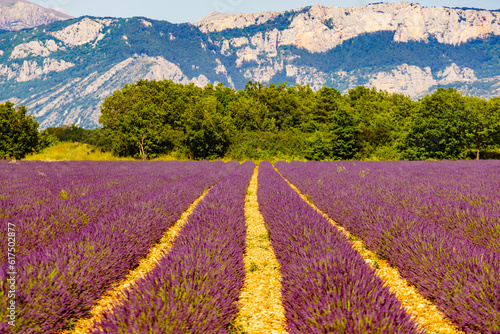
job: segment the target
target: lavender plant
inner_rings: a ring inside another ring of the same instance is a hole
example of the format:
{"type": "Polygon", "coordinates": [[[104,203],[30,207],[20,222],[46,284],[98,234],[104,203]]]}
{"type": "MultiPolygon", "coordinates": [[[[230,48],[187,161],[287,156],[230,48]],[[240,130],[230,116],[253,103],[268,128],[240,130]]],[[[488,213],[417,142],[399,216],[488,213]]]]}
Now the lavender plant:
{"type": "MultiPolygon", "coordinates": [[[[203,191],[217,183],[233,170],[240,165],[236,162],[225,164],[218,162],[211,168],[199,168],[196,173],[168,184],[147,194],[141,198],[115,210],[80,229],[62,236],[34,252],[29,252],[17,260],[19,264],[17,293],[18,319],[16,326],[12,328],[4,323],[0,323],[0,332],[5,333],[54,333],[64,328],[72,318],[85,316],[95,301],[118,280],[124,277],[148,252],[151,246],[160,239],[165,232],[203,191]]],[[[7,302],[6,265],[0,268],[0,307],[6,309],[7,302]]],[[[168,168],[157,172],[164,175],[169,173],[168,168]]],[[[161,163],[156,166],[161,168],[161,163]]]]}
{"type": "Polygon", "coordinates": [[[435,303],[459,328],[469,333],[500,333],[500,257],[497,238],[500,232],[498,221],[499,189],[488,187],[499,183],[499,162],[473,163],[468,162],[410,163],[406,162],[390,163],[325,163],[277,162],[276,166],[284,176],[312,199],[316,205],[352,233],[364,239],[367,246],[384,257],[425,296],[435,303]]]}
{"type": "Polygon", "coordinates": [[[126,299],[104,314],[102,318],[90,332],[94,334],[101,333],[229,333],[231,321],[237,311],[237,303],[239,292],[243,286],[245,277],[243,258],[246,231],[244,211],[244,204],[246,192],[254,167],[253,162],[246,162],[212,189],[199,204],[189,218],[169,253],[165,255],[154,270],[148,275],[138,281],[137,285],[126,292],[126,299]]]}
{"type": "Polygon", "coordinates": [[[281,266],[282,280],[282,296],[289,333],[420,333],[416,325],[402,307],[397,299],[351,246],[346,238],[297,194],[273,168],[270,163],[264,162],[260,164],[258,196],[259,206],[269,231],[271,243],[281,266]]]}
{"type": "MultiPolygon", "coordinates": [[[[19,233],[24,238],[17,251],[19,255],[26,255],[28,251],[37,251],[40,247],[45,247],[53,241],[67,233],[75,232],[87,225],[94,222],[99,218],[152,192],[182,178],[188,177],[207,169],[218,168],[217,164],[210,167],[209,163],[197,163],[189,162],[173,165],[169,163],[161,167],[156,163],[139,166],[135,163],[122,164],[117,172],[111,173],[99,163],[95,163],[89,168],[84,168],[77,176],[78,182],[76,186],[72,183],[75,177],[75,172],[63,174],[56,190],[51,190],[59,196],[54,196],[50,201],[38,206],[28,202],[33,208],[26,212],[20,212],[16,215],[4,218],[2,226],[8,221],[15,224],[19,233]]],[[[0,249],[0,264],[5,260],[7,244],[1,244],[0,249]]],[[[7,230],[3,229],[0,234],[4,234],[7,230]]]]}

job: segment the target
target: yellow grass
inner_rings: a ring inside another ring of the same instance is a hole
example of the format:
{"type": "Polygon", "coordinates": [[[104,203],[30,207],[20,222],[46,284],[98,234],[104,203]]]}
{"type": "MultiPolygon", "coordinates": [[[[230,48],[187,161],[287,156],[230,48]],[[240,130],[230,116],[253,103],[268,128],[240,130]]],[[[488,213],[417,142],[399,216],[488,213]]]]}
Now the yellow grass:
{"type": "Polygon", "coordinates": [[[129,160],[134,160],[131,158],[122,158],[114,156],[111,152],[102,152],[101,150],[90,145],[77,143],[64,142],[57,145],[46,148],[39,153],[28,155],[25,160],[59,161],[106,161],[129,160]]]}
{"type": "Polygon", "coordinates": [[[411,314],[415,322],[428,333],[463,333],[457,329],[447,317],[430,301],[421,295],[413,285],[405,279],[401,277],[398,271],[387,263],[387,261],[381,259],[373,252],[367,249],[362,240],[349,233],[349,232],[331,219],[317,207],[292,184],[284,178],[291,187],[308,203],[317,211],[325,217],[331,224],[342,232],[349,240],[353,248],[359,252],[359,253],[369,266],[375,270],[377,276],[381,278],[382,280],[396,296],[407,312],[411,314]]]}
{"type": "Polygon", "coordinates": [[[174,241],[186,223],[189,216],[198,204],[207,194],[208,190],[194,202],[190,206],[181,216],[174,226],[168,230],[159,242],[152,248],[147,256],[141,260],[137,268],[133,270],[122,281],[117,282],[115,286],[103,295],[100,299],[96,301],[89,317],[80,319],[76,322],[75,329],[61,332],[65,334],[73,333],[78,334],[84,334],[89,333],[89,329],[97,322],[105,312],[112,312],[113,306],[121,303],[125,295],[124,292],[135,284],[139,279],[144,277],[153,270],[160,260],[171,250],[174,241]]]}
{"type": "Polygon", "coordinates": [[[256,167],[246,194],[245,213],[247,225],[246,248],[244,259],[246,274],[244,286],[240,294],[239,301],[240,308],[236,318],[233,323],[235,328],[233,332],[238,333],[253,333],[257,334],[288,333],[285,329],[285,321],[284,308],[281,301],[281,277],[278,263],[270,243],[269,235],[264,223],[263,218],[258,209],[257,196],[257,179],[258,169],[256,167]]]}

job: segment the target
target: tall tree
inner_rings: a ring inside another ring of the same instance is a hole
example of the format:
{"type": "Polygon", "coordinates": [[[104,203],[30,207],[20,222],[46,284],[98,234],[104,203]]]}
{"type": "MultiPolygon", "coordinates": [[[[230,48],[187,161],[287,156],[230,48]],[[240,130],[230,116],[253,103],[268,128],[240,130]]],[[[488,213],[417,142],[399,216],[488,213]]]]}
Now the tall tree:
{"type": "Polygon", "coordinates": [[[188,109],[184,115],[184,122],[186,138],[186,145],[191,157],[195,159],[219,158],[224,156],[230,145],[233,131],[233,125],[230,117],[224,116],[221,110],[222,107],[215,96],[198,97],[194,104],[188,109]]]}
{"type": "Polygon", "coordinates": [[[169,80],[159,81],[151,81],[141,80],[135,84],[125,86],[121,91],[117,91],[112,95],[105,99],[101,110],[102,114],[99,121],[111,142],[113,152],[122,156],[134,156],[144,160],[162,154],[168,154],[174,148],[176,143],[182,140],[181,119],[186,105],[189,105],[193,94],[201,94],[201,89],[190,85],[185,86],[180,84],[176,84],[169,80]]]}
{"type": "Polygon", "coordinates": [[[469,118],[469,111],[467,106],[466,99],[461,93],[452,88],[447,89],[439,88],[436,92],[431,95],[425,96],[420,102],[420,104],[412,118],[412,123],[406,141],[406,157],[412,160],[439,159],[463,159],[466,155],[468,139],[467,134],[469,118]]]}
{"type": "Polygon", "coordinates": [[[0,158],[9,158],[22,159],[28,154],[34,152],[37,148],[39,141],[38,123],[33,116],[28,116],[26,107],[22,106],[15,108],[13,103],[7,102],[0,105],[0,158]]]}
{"type": "Polygon", "coordinates": [[[332,111],[329,116],[329,126],[330,132],[334,137],[332,147],[332,158],[335,160],[353,160],[357,155],[360,149],[360,145],[358,138],[360,132],[359,125],[356,119],[350,106],[344,103],[339,104],[337,109],[332,111]]]}
{"type": "Polygon", "coordinates": [[[338,105],[343,102],[343,98],[340,92],[334,88],[326,87],[322,87],[316,94],[315,98],[315,102],[312,111],[313,118],[315,122],[322,123],[328,123],[331,113],[338,110],[338,105]]]}
{"type": "Polygon", "coordinates": [[[468,129],[467,134],[470,147],[476,151],[476,160],[479,160],[480,156],[480,150],[487,148],[492,147],[496,144],[500,143],[500,98],[496,97],[488,101],[475,97],[471,97],[467,99],[467,103],[469,115],[468,120],[468,129]]]}
{"type": "Polygon", "coordinates": [[[258,131],[265,130],[269,122],[268,117],[269,113],[266,106],[261,102],[252,98],[243,93],[239,93],[234,100],[230,102],[227,108],[230,116],[237,131],[258,131]]]}

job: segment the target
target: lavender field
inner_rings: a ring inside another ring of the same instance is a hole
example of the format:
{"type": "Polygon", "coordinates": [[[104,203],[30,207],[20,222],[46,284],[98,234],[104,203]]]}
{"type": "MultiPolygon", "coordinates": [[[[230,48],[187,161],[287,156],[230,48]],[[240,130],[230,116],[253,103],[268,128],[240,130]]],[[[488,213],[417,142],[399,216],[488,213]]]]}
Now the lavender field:
{"type": "MultiPolygon", "coordinates": [[[[12,163],[0,161],[0,234],[3,241],[0,245],[0,307],[5,315],[0,323],[0,333],[78,333],[76,323],[81,319],[90,319],[96,304],[142,263],[155,245],[179,223],[181,215],[189,213],[170,249],[163,251],[151,270],[125,290],[122,297],[109,305],[85,332],[98,333],[260,333],[258,328],[237,329],[233,323],[240,307],[239,297],[246,275],[244,263],[247,214],[244,209],[248,186],[255,167],[254,163],[220,162],[23,162],[12,163]]],[[[258,201],[272,249],[278,259],[286,333],[423,333],[431,331],[421,326],[417,315],[410,314],[373,266],[367,264],[349,238],[328,221],[323,213],[343,227],[393,268],[445,316],[458,333],[500,333],[500,162],[277,162],[274,167],[267,161],[258,167],[258,201]],[[287,182],[295,186],[309,201],[304,200],[287,182]]]]}
{"type": "Polygon", "coordinates": [[[432,301],[463,331],[473,333],[500,333],[500,162],[369,162],[295,162],[289,163],[279,162],[275,165],[281,173],[313,201],[323,211],[348,230],[363,239],[368,247],[376,251],[392,265],[426,297],[432,301]]]}

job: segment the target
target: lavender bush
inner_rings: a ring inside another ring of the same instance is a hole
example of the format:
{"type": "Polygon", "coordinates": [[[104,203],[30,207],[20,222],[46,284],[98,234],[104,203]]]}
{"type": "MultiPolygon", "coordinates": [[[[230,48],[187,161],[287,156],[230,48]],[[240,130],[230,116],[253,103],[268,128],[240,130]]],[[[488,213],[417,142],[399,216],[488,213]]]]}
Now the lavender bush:
{"type": "Polygon", "coordinates": [[[95,334],[100,333],[228,333],[231,321],[237,311],[237,302],[245,277],[243,258],[246,231],[244,211],[244,204],[246,192],[254,167],[253,162],[247,162],[211,190],[189,217],[187,223],[176,240],[170,252],[166,254],[155,269],[146,277],[138,281],[137,286],[127,291],[127,299],[109,312],[105,313],[100,322],[90,331],[95,334]]]}
{"type": "MultiPolygon", "coordinates": [[[[53,333],[63,329],[71,318],[84,316],[90,309],[95,301],[118,280],[124,277],[148,252],[151,246],[160,239],[165,232],[203,191],[217,183],[233,170],[240,165],[236,162],[225,164],[218,162],[200,169],[189,176],[170,183],[145,195],[142,198],[117,209],[76,231],[66,234],[34,252],[30,252],[18,259],[19,267],[17,292],[18,320],[15,327],[11,328],[4,323],[0,324],[0,332],[5,333],[53,333]]],[[[6,290],[6,267],[2,266],[0,273],[0,307],[5,309],[7,301],[6,290]]],[[[165,175],[169,173],[168,169],[164,169],[161,174],[165,175]]]]}
{"type": "Polygon", "coordinates": [[[500,333],[500,257],[497,237],[500,232],[498,223],[499,189],[499,166],[498,162],[371,163],[367,162],[319,163],[279,162],[275,164],[283,175],[313,200],[315,204],[348,230],[364,239],[367,246],[386,259],[400,271],[401,275],[415,285],[422,294],[432,301],[463,331],[473,333],[500,333]]]}
{"type": "MultiPolygon", "coordinates": [[[[216,164],[211,167],[209,163],[196,163],[192,162],[161,165],[155,163],[142,166],[130,162],[116,167],[117,171],[110,173],[108,168],[102,163],[94,163],[90,166],[82,166],[82,170],[68,170],[57,179],[57,185],[54,191],[54,182],[48,180],[39,187],[50,193],[56,192],[57,196],[52,196],[49,200],[45,199],[43,205],[37,205],[38,199],[27,202],[20,206],[30,208],[27,212],[22,212],[3,218],[2,225],[8,221],[15,224],[19,234],[24,238],[17,251],[19,256],[26,255],[28,251],[36,251],[67,233],[75,232],[105,215],[167,185],[172,182],[210,168],[218,168],[216,164]]],[[[0,249],[0,264],[5,260],[7,244],[1,244],[0,249]]],[[[19,197],[14,196],[10,201],[12,206],[19,197]]],[[[33,193],[45,192],[35,187],[33,193]]],[[[3,229],[0,235],[4,235],[7,230],[3,229]]]]}
{"type": "Polygon", "coordinates": [[[272,245],[281,266],[282,280],[282,293],[289,333],[418,333],[419,331],[397,299],[351,246],[346,238],[297,194],[273,168],[270,163],[264,162],[260,164],[258,196],[259,206],[269,231],[272,245]]]}

